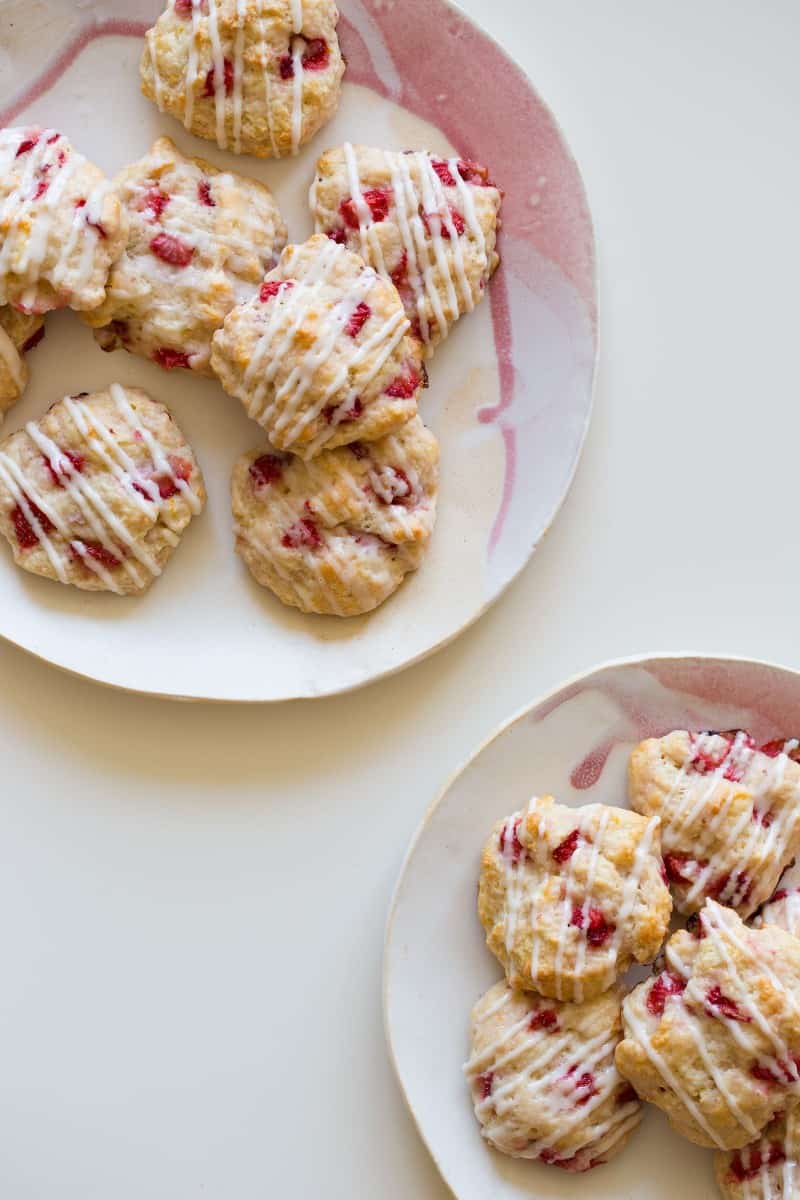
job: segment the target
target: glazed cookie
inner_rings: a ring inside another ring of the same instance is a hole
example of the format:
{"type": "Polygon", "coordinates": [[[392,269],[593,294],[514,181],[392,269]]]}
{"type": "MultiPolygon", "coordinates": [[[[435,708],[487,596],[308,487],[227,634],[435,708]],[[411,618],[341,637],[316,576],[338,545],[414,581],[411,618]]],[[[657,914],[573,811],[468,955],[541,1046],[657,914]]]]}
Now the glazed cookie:
{"type": "Polygon", "coordinates": [[[760,928],[766,925],[775,925],[786,930],[794,936],[800,938],[800,888],[782,888],[775,892],[768,903],[764,905],[753,922],[754,927],[760,928]]]}
{"type": "Polygon", "coordinates": [[[420,565],[435,522],[438,470],[438,443],[417,417],[394,434],[371,444],[357,443],[324,453],[309,462],[272,452],[256,451],[241,457],[234,470],[231,490],[238,551],[257,582],[273,591],[285,603],[307,612],[349,616],[370,612],[396,591],[406,574],[420,565]]]}
{"type": "Polygon", "coordinates": [[[510,988],[505,980],[492,987],[476,1004],[472,1013],[472,1055],[464,1070],[470,1084],[476,1115],[485,1139],[498,1150],[511,1156],[537,1160],[573,1172],[582,1172],[602,1164],[621,1151],[642,1117],[637,1095],[615,1069],[614,1051],[622,1035],[621,993],[615,989],[582,1004],[564,1004],[510,988]]]}
{"type": "Polygon", "coordinates": [[[398,153],[347,144],[322,155],[309,198],[318,231],[356,251],[399,290],[413,328],[429,356],[461,314],[474,310],[500,260],[495,248],[502,194],[481,165],[455,157],[447,160],[419,152],[398,153]]]}
{"type": "Polygon", "coordinates": [[[168,370],[181,366],[210,376],[210,338],[233,307],[255,295],[265,272],[273,266],[286,240],[286,228],[269,189],[254,180],[219,170],[200,159],[183,157],[169,138],[159,138],[145,158],[121,171],[114,182],[129,217],[130,230],[126,247],[111,270],[104,303],[84,318],[96,330],[95,337],[105,351],[121,347],[149,358],[168,370]]]}
{"type": "Polygon", "coordinates": [[[800,1193],[800,1170],[797,1163],[800,1158],[800,1101],[788,1106],[786,1111],[767,1126],[759,1140],[738,1151],[716,1154],[715,1159],[715,1173],[721,1194],[728,1200],[795,1200],[800,1193]]]}
{"type": "Polygon", "coordinates": [[[138,390],[113,384],[108,391],[64,397],[39,420],[0,443],[0,529],[10,543],[17,564],[32,573],[87,589],[129,594],[143,592],[161,572],[192,517],[202,510],[205,500],[204,482],[192,451],[165,407],[138,390]]]}
{"type": "Polygon", "coordinates": [[[33,126],[0,130],[0,306],[10,303],[26,312],[39,313],[66,306],[85,311],[100,305],[110,265],[125,243],[126,223],[118,198],[100,170],[75,151],[68,140],[55,130],[33,126]]]}
{"type": "Polygon", "coordinates": [[[37,314],[26,314],[4,305],[0,310],[0,423],[6,413],[20,397],[26,385],[28,374],[23,356],[38,344],[44,336],[44,318],[37,314]]]}
{"type": "Polygon", "coordinates": [[[735,1150],[758,1138],[765,1126],[800,1093],[800,941],[777,927],[750,930],[733,911],[709,900],[690,930],[677,931],[667,944],[664,968],[657,977],[636,987],[622,1006],[625,1037],[616,1050],[616,1065],[642,1098],[660,1107],[678,1132],[699,1145],[735,1150]]]}
{"type": "Polygon", "coordinates": [[[333,117],[339,102],[344,66],[336,30],[339,15],[334,0],[168,0],[165,11],[146,35],[141,64],[142,90],[161,110],[178,118],[191,133],[216,142],[220,148],[267,158],[294,154],[333,117]]]}
{"type": "Polygon", "coordinates": [[[417,340],[408,335],[409,324],[396,291],[354,254],[318,235],[303,245],[288,247],[254,299],[234,309],[214,336],[211,365],[226,392],[242,401],[248,413],[264,427],[273,446],[308,459],[326,449],[359,440],[373,441],[397,429],[416,414],[418,395],[425,377],[417,340]]]}
{"type": "Polygon", "coordinates": [[[666,935],[671,912],[670,896],[661,876],[659,823],[618,808],[595,804],[576,809],[556,804],[551,796],[533,798],[524,812],[515,813],[496,825],[483,851],[478,896],[478,913],[486,934],[487,945],[503,965],[512,986],[539,991],[544,996],[579,1002],[604,992],[635,962],[653,961],[666,935]]]}
{"type": "Polygon", "coordinates": [[[629,793],[631,806],[640,814],[661,816],[664,863],[678,910],[688,914],[699,910],[708,896],[748,916],[770,897],[785,869],[800,849],[800,767],[790,756],[796,753],[797,742],[772,741],[759,748],[745,732],[694,734],[676,730],[664,737],[645,740],[632,751],[629,766],[629,793]]]}

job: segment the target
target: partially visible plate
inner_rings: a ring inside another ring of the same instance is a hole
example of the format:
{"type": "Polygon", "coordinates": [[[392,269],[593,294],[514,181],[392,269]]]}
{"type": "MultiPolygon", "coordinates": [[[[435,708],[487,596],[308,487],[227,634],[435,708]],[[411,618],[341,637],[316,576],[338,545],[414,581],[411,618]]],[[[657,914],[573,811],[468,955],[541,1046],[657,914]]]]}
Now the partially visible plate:
{"type": "Polygon", "coordinates": [[[347,621],[307,617],[286,608],[254,583],[234,555],[228,489],[229,473],[238,454],[262,441],[261,432],[213,382],[162,371],[139,358],[103,354],[72,313],[59,313],[49,322],[46,340],[31,359],[32,383],[3,429],[10,433],[66,393],[96,389],[112,381],[140,385],[173,408],[206,471],[210,510],[193,526],[165,575],[146,596],[131,600],[70,590],[17,571],[5,547],[0,548],[0,635],[59,666],[112,685],[163,695],[226,700],[275,700],[336,693],[397,670],[434,651],[475,620],[521,570],[553,519],[571,482],[589,419],[596,345],[595,265],[592,228],[580,175],[553,118],[523,74],[488,37],[445,0],[341,0],[341,35],[349,67],[341,110],[334,121],[294,160],[270,164],[217,151],[156,111],[139,93],[138,70],[142,34],[163,7],[159,0],[36,0],[5,0],[0,6],[0,125],[37,121],[61,128],[85,154],[111,173],[144,154],[156,136],[168,132],[184,150],[264,180],[274,189],[295,242],[312,232],[306,196],[320,152],[345,140],[459,153],[487,162],[506,191],[501,242],[503,264],[490,288],[490,301],[462,321],[434,359],[422,414],[442,440],[442,480],[439,520],[428,560],[391,601],[369,617],[347,621]]]}
{"type": "Polygon", "coordinates": [[[538,1164],[499,1155],[482,1140],[461,1067],[468,1055],[469,1011],[479,997],[503,972],[486,948],[476,912],[476,890],[481,849],[495,821],[524,806],[533,794],[548,792],[570,805],[598,802],[626,806],[626,759],[637,741],[676,729],[749,729],[759,743],[796,733],[800,722],[800,674],[780,667],[743,660],[687,656],[643,659],[604,666],[569,683],[516,716],[481,747],[429,811],[413,841],[395,893],[387,929],[384,966],[384,1002],[387,1039],[400,1084],[420,1132],[448,1185],[460,1200],[553,1200],[564,1197],[598,1200],[712,1200],[718,1195],[712,1172],[713,1155],[680,1138],[652,1107],[624,1153],[606,1165],[577,1178],[538,1164]]]}

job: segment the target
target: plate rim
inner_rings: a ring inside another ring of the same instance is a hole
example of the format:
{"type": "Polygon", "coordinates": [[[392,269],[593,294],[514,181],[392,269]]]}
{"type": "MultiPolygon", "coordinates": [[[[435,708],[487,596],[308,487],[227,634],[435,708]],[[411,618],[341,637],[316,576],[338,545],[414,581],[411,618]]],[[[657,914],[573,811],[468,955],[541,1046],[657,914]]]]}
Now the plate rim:
{"type": "Polygon", "coordinates": [[[425,811],[413,833],[402,861],[392,893],[385,923],[381,973],[381,1003],[384,1038],[389,1061],[401,1096],[417,1134],[433,1162],[444,1185],[457,1200],[469,1200],[454,1191],[447,1178],[436,1153],[425,1134],[403,1080],[393,1040],[389,1011],[389,981],[391,945],[401,890],[413,855],[432,818],[456,782],[491,744],[537,708],[553,700],[561,693],[607,670],[623,667],[645,667],[651,663],[696,660],[709,664],[753,666],[795,677],[800,685],[800,669],[750,656],[697,651],[659,652],[636,654],[608,659],[573,674],[516,710],[494,728],[448,777],[425,811]]]}
{"type": "MultiPolygon", "coordinates": [[[[269,705],[305,700],[322,700],[351,693],[389,678],[416,665],[449,646],[478,622],[494,604],[498,602],[529,565],[539,547],[550,532],[572,489],[585,446],[595,407],[600,343],[600,318],[597,233],[583,173],[561,123],[529,74],[509,49],[477,19],[467,12],[457,0],[440,0],[441,4],[485,38],[523,79],[555,130],[562,152],[573,168],[587,222],[588,254],[591,265],[591,305],[587,308],[592,331],[592,354],[585,412],[572,460],[560,492],[543,523],[543,527],[521,560],[504,578],[493,595],[484,599],[471,615],[454,630],[414,655],[364,678],[316,691],[300,688],[279,696],[223,696],[137,687],[75,668],[16,638],[0,629],[0,639],[50,667],[54,667],[69,676],[126,694],[187,703],[210,703],[226,705],[269,705]]],[[[116,28],[102,29],[101,37],[121,35],[116,28]]],[[[79,21],[77,27],[78,35],[93,24],[79,21]]]]}

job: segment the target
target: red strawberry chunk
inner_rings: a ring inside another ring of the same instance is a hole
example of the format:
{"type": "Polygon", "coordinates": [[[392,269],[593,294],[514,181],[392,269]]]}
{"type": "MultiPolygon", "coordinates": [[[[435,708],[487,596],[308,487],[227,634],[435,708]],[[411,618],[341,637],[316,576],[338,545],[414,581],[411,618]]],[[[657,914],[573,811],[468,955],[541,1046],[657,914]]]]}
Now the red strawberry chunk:
{"type": "Polygon", "coordinates": [[[760,1146],[747,1148],[736,1153],[731,1161],[730,1173],[737,1182],[744,1182],[755,1179],[760,1173],[763,1167],[778,1165],[784,1162],[786,1157],[783,1147],[778,1143],[771,1143],[763,1152],[760,1146]]]}
{"type": "Polygon", "coordinates": [[[674,996],[682,994],[686,986],[686,982],[681,978],[666,970],[658,976],[648,994],[646,1004],[648,1011],[655,1016],[663,1015],[668,998],[674,996]]]}
{"type": "Polygon", "coordinates": [[[741,1023],[751,1023],[752,1017],[744,1012],[734,1000],[724,995],[719,986],[715,986],[706,994],[706,1012],[713,1017],[721,1017],[741,1023]]]}
{"type": "MultiPolygon", "coordinates": [[[[363,200],[369,209],[373,223],[379,223],[386,219],[392,195],[391,189],[381,188],[368,189],[363,194],[363,200]]],[[[358,229],[360,225],[358,210],[354,200],[350,197],[341,202],[339,211],[346,224],[353,229],[358,229]]]]}
{"type": "Polygon", "coordinates": [[[754,888],[754,883],[746,872],[737,870],[732,873],[726,873],[712,880],[707,889],[708,894],[712,899],[725,900],[732,906],[739,906],[747,903],[754,888]]]}
{"type": "Polygon", "coordinates": [[[189,355],[185,352],[166,347],[160,347],[153,354],[153,359],[158,365],[167,370],[182,368],[190,369],[190,362],[189,355]]]}
{"type": "Polygon", "coordinates": [[[21,353],[25,354],[32,350],[41,342],[45,335],[45,326],[42,325],[21,345],[21,353]]]}
{"type": "Polygon", "coordinates": [[[265,303],[276,296],[283,290],[288,290],[294,286],[294,282],[290,280],[285,281],[268,281],[262,284],[259,294],[260,300],[265,303]]]}
{"type": "Polygon", "coordinates": [[[285,533],[281,540],[284,547],[293,549],[306,548],[314,550],[319,549],[322,545],[322,540],[316,523],[312,520],[304,518],[290,527],[285,533]]]}
{"type": "MultiPolygon", "coordinates": [[[[360,417],[363,413],[363,402],[358,396],[349,409],[342,415],[338,417],[337,424],[342,424],[354,421],[360,417]]],[[[326,406],[323,410],[323,416],[327,424],[331,424],[338,411],[337,406],[326,406]]]]}
{"type": "Polygon", "coordinates": [[[406,375],[396,377],[385,390],[385,394],[393,398],[410,399],[421,385],[422,381],[420,375],[413,369],[406,375]]]}
{"type": "Polygon", "coordinates": [[[15,158],[18,158],[27,153],[37,145],[42,134],[37,133],[23,140],[16,151],[15,158]]]}
{"type": "Polygon", "coordinates": [[[382,504],[398,505],[408,507],[414,503],[414,489],[407,475],[401,468],[389,467],[385,469],[381,481],[381,493],[391,492],[391,499],[384,494],[377,494],[378,501],[382,504]]]}
{"type": "MultiPolygon", "coordinates": [[[[438,232],[443,239],[447,240],[451,239],[451,228],[443,214],[437,212],[427,213],[421,210],[420,213],[426,232],[429,236],[438,232]]],[[[465,228],[465,222],[463,216],[453,207],[449,205],[450,220],[457,236],[463,235],[465,228]]]]}
{"type": "MultiPolygon", "coordinates": [[[[24,550],[31,549],[39,543],[39,536],[20,505],[16,505],[11,514],[11,518],[14,528],[16,538],[20,548],[24,550]]],[[[45,535],[54,532],[54,526],[45,513],[32,501],[26,497],[28,507],[45,535]]]]}
{"type": "Polygon", "coordinates": [[[257,489],[268,486],[277,481],[282,477],[285,464],[285,459],[273,454],[266,454],[261,456],[250,465],[249,474],[253,482],[253,486],[257,489]]]}
{"type": "MultiPolygon", "coordinates": [[[[234,80],[234,71],[233,64],[228,58],[224,58],[223,64],[224,90],[225,95],[229,96],[232,92],[234,80]]],[[[216,95],[216,71],[212,65],[206,76],[203,94],[207,99],[216,95]]]]}
{"type": "Polygon", "coordinates": [[[295,72],[293,54],[288,53],[281,56],[278,63],[280,76],[282,80],[289,80],[294,78],[295,72]]]}
{"type": "Polygon", "coordinates": [[[161,500],[168,500],[180,492],[179,482],[185,482],[190,479],[192,471],[192,463],[187,460],[176,455],[171,455],[167,457],[172,474],[155,476],[153,482],[157,485],[161,500]]]}
{"type": "Polygon", "coordinates": [[[353,339],[361,332],[363,327],[370,317],[372,313],[370,306],[362,301],[357,306],[353,312],[345,328],[344,332],[353,339]]]}
{"type": "Polygon", "coordinates": [[[596,948],[603,946],[616,929],[613,924],[606,922],[601,911],[595,908],[589,908],[589,921],[586,935],[589,945],[596,948]]]}
{"type": "Polygon", "coordinates": [[[586,1071],[582,1074],[575,1084],[576,1091],[581,1091],[585,1093],[576,1102],[576,1107],[580,1107],[586,1105],[598,1092],[595,1079],[591,1072],[586,1071]]]}
{"type": "Polygon", "coordinates": [[[209,207],[215,207],[216,203],[212,197],[209,180],[203,179],[198,184],[197,190],[199,202],[203,205],[209,207]]]}
{"type": "Polygon", "coordinates": [[[175,13],[184,18],[191,15],[192,11],[192,0],[175,0],[175,13]]]}
{"type": "Polygon", "coordinates": [[[443,185],[451,187],[456,186],[456,181],[452,174],[449,165],[446,161],[439,159],[431,159],[431,166],[443,185]]]}
{"type": "Polygon", "coordinates": [[[69,451],[60,451],[60,459],[55,465],[50,458],[44,457],[44,463],[55,487],[63,488],[63,478],[74,474],[81,474],[85,466],[85,459],[82,455],[69,451]]]}
{"type": "Polygon", "coordinates": [[[42,198],[49,188],[49,181],[44,178],[38,181],[37,185],[32,198],[35,201],[42,198]]]}
{"type": "Polygon", "coordinates": [[[460,159],[457,165],[458,171],[462,179],[467,183],[481,187],[493,187],[496,185],[489,179],[489,172],[487,168],[471,160],[460,159]]]}
{"type": "Polygon", "coordinates": [[[492,1091],[494,1079],[494,1072],[491,1071],[478,1075],[477,1082],[480,1098],[484,1100],[490,1096],[492,1091]]]}
{"type": "Polygon", "coordinates": [[[345,244],[347,239],[346,231],[342,228],[333,228],[328,230],[326,236],[336,244],[345,244]]]}
{"type": "Polygon", "coordinates": [[[391,273],[391,278],[394,285],[399,288],[407,279],[408,263],[408,255],[405,249],[399,261],[391,273]]]}
{"type": "Polygon", "coordinates": [[[579,929],[583,929],[585,921],[584,912],[582,906],[573,906],[570,922],[570,927],[575,927],[579,929]]]}
{"type": "Polygon", "coordinates": [[[310,39],[302,56],[302,65],[304,70],[318,71],[326,68],[329,62],[330,54],[327,42],[323,38],[310,39]]]}
{"type": "Polygon", "coordinates": [[[577,848],[581,837],[579,830],[575,828],[552,852],[552,857],[558,864],[563,864],[570,860],[577,848]]]}
{"type": "Polygon", "coordinates": [[[105,546],[98,542],[86,542],[82,543],[72,542],[69,549],[74,557],[84,562],[87,557],[98,563],[108,570],[112,570],[120,566],[122,560],[105,546]]]}
{"type": "Polygon", "coordinates": [[[690,856],[678,853],[665,853],[663,857],[664,865],[669,882],[676,884],[691,884],[691,876],[685,871],[690,862],[704,869],[706,863],[698,864],[690,856]]]}
{"type": "Polygon", "coordinates": [[[170,196],[157,187],[151,187],[145,194],[141,206],[142,211],[150,214],[149,219],[154,222],[159,220],[164,210],[170,201],[170,196]]]}
{"type": "Polygon", "coordinates": [[[501,854],[505,855],[506,851],[506,846],[510,844],[512,865],[516,865],[525,853],[525,849],[519,838],[519,830],[523,819],[519,816],[514,822],[509,832],[508,822],[502,827],[499,837],[499,849],[501,854]]]}
{"type": "Polygon", "coordinates": [[[770,1064],[766,1065],[762,1062],[755,1063],[750,1070],[750,1074],[753,1078],[771,1085],[785,1086],[796,1081],[800,1078],[800,1055],[792,1060],[770,1060],[770,1064]]]}
{"type": "Polygon", "coordinates": [[[542,1010],[533,1014],[529,1021],[528,1026],[531,1031],[542,1030],[549,1030],[553,1033],[556,1029],[558,1021],[557,1013],[552,1010],[542,1010]]]}
{"type": "Polygon", "coordinates": [[[150,247],[152,253],[170,265],[182,268],[188,266],[192,259],[195,250],[179,237],[163,232],[151,240],[150,247]]]}

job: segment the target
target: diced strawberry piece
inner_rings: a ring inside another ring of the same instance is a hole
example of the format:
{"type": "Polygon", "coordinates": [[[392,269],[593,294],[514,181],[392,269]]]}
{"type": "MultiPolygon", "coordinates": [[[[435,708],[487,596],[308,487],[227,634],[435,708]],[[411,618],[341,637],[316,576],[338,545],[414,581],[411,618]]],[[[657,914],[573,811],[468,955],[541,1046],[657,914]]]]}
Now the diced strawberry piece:
{"type": "Polygon", "coordinates": [[[155,362],[164,369],[169,370],[180,368],[191,369],[189,355],[185,352],[166,347],[161,347],[154,352],[152,357],[155,362]]]}
{"type": "Polygon", "coordinates": [[[46,193],[49,187],[49,182],[46,178],[42,178],[37,183],[32,199],[35,201],[42,198],[46,193]]]}
{"type": "Polygon", "coordinates": [[[316,523],[310,519],[304,518],[290,527],[285,533],[281,540],[284,547],[293,549],[304,548],[315,550],[322,546],[322,540],[316,523]]]}
{"type": "Polygon", "coordinates": [[[408,260],[408,255],[405,249],[399,261],[391,273],[391,278],[395,287],[400,287],[407,280],[408,260]]]}
{"type": "Polygon", "coordinates": [[[357,306],[353,312],[345,328],[344,332],[352,338],[355,338],[361,331],[365,324],[370,318],[372,311],[369,305],[362,301],[357,306]]]}
{"type": "Polygon", "coordinates": [[[689,884],[691,880],[690,876],[685,872],[688,864],[695,861],[687,855],[676,853],[665,853],[663,857],[664,865],[669,882],[676,884],[689,884]]]}
{"type": "Polygon", "coordinates": [[[158,487],[159,495],[162,500],[168,500],[180,492],[179,482],[185,482],[190,479],[192,472],[192,463],[188,460],[176,455],[171,455],[167,457],[172,474],[155,476],[153,481],[158,487]]]}
{"type": "Polygon", "coordinates": [[[471,160],[459,159],[457,166],[459,174],[464,181],[475,186],[484,187],[494,187],[495,185],[489,177],[489,172],[487,168],[471,160]]]}
{"type": "Polygon", "coordinates": [[[542,1010],[533,1014],[528,1022],[528,1026],[531,1031],[544,1030],[555,1031],[558,1021],[557,1013],[552,1010],[542,1010]]]}
{"type": "Polygon", "coordinates": [[[145,194],[141,203],[141,210],[150,214],[150,219],[154,222],[160,220],[162,213],[171,200],[170,195],[164,192],[158,187],[151,187],[145,194]]]}
{"type": "Polygon", "coordinates": [[[396,377],[385,390],[385,394],[393,398],[410,399],[421,385],[422,381],[421,377],[412,369],[407,375],[396,377]]]}
{"type": "Polygon", "coordinates": [[[778,1143],[771,1143],[764,1152],[759,1146],[750,1147],[741,1151],[737,1151],[731,1161],[730,1174],[736,1181],[742,1183],[756,1178],[761,1173],[762,1168],[781,1164],[785,1161],[786,1155],[783,1147],[778,1143]]]}
{"type": "Polygon", "coordinates": [[[211,194],[210,182],[204,178],[198,184],[197,192],[199,202],[203,205],[209,207],[215,207],[216,203],[211,194]]]}
{"type": "Polygon", "coordinates": [[[579,830],[575,828],[552,852],[552,857],[558,864],[563,864],[570,860],[577,848],[581,837],[579,830]]]}
{"type": "Polygon", "coordinates": [[[317,71],[325,69],[329,63],[330,53],[327,42],[323,38],[310,39],[302,56],[302,65],[304,70],[317,71]]]}
{"type": "MultiPolygon", "coordinates": [[[[224,90],[225,95],[229,96],[233,90],[234,78],[234,70],[233,63],[226,57],[223,62],[224,90]]],[[[206,76],[203,94],[207,99],[216,96],[216,71],[212,65],[206,76]]]]}
{"type": "Polygon", "coordinates": [[[85,466],[85,458],[79,454],[68,450],[60,452],[60,460],[55,465],[51,459],[44,457],[45,466],[55,487],[63,488],[63,478],[74,474],[81,474],[85,466]]]}
{"type": "Polygon", "coordinates": [[[499,849],[501,854],[505,855],[506,851],[506,846],[510,844],[511,860],[513,865],[517,865],[525,853],[525,849],[519,838],[519,831],[522,821],[522,817],[517,817],[510,830],[507,822],[501,830],[499,837],[499,849]]]}
{"type": "Polygon", "coordinates": [[[721,1016],[726,1019],[742,1023],[751,1023],[752,1017],[744,1012],[734,1000],[724,995],[719,986],[715,986],[706,994],[706,1011],[713,1017],[721,1016]]]}
{"type": "MultiPolygon", "coordinates": [[[[337,423],[344,424],[358,419],[363,413],[363,403],[361,399],[357,397],[349,409],[341,416],[339,416],[337,423]]],[[[324,418],[328,424],[332,423],[337,412],[337,406],[328,406],[323,409],[323,414],[324,418]]]]}
{"type": "MultiPolygon", "coordinates": [[[[387,218],[392,194],[391,189],[381,188],[370,189],[363,193],[363,200],[369,209],[373,223],[379,223],[387,218]]],[[[358,210],[354,200],[350,197],[341,202],[339,211],[346,224],[351,228],[358,229],[360,225],[358,210]]]]}
{"type": "Polygon", "coordinates": [[[170,265],[182,268],[188,266],[192,259],[195,250],[180,238],[162,231],[151,240],[150,247],[152,253],[170,265]]]}
{"type": "Polygon", "coordinates": [[[494,1072],[491,1071],[478,1075],[477,1082],[480,1098],[484,1100],[490,1096],[492,1091],[494,1078],[494,1072]]]}
{"type": "Polygon", "coordinates": [[[43,339],[45,335],[45,326],[42,325],[21,345],[21,353],[26,354],[37,346],[43,339]]]}
{"type": "Polygon", "coordinates": [[[23,140],[16,151],[15,158],[18,158],[27,153],[37,145],[42,134],[37,133],[23,140]]]}
{"type": "Polygon", "coordinates": [[[193,4],[192,5],[192,0],[175,0],[174,10],[180,16],[185,18],[191,16],[193,4]]]}
{"type": "Polygon", "coordinates": [[[596,948],[602,947],[615,930],[615,926],[605,920],[601,911],[595,908],[589,908],[589,921],[586,935],[589,945],[596,948]]]}
{"type": "Polygon", "coordinates": [[[347,236],[346,231],[342,228],[333,228],[328,230],[326,235],[329,239],[337,244],[345,244],[347,240],[347,236]]]}
{"type": "MultiPolygon", "coordinates": [[[[39,543],[39,536],[20,505],[16,505],[11,514],[11,518],[14,528],[16,538],[20,548],[24,550],[31,549],[39,543]]],[[[44,533],[48,534],[54,532],[54,526],[45,513],[32,501],[26,497],[28,507],[44,533]]]]}
{"type": "Polygon", "coordinates": [[[274,454],[266,454],[261,456],[250,465],[249,474],[256,489],[268,486],[279,480],[282,476],[286,460],[274,454]]]}
{"type": "Polygon", "coordinates": [[[120,566],[122,560],[99,542],[83,543],[81,547],[74,541],[70,546],[72,556],[84,562],[87,557],[95,561],[108,570],[112,570],[120,566]]]}
{"type": "Polygon", "coordinates": [[[260,300],[265,303],[279,294],[281,291],[291,289],[294,285],[294,281],[289,280],[283,281],[268,281],[262,284],[259,294],[260,300]]]}
{"type": "Polygon", "coordinates": [[[682,994],[687,984],[683,979],[666,970],[657,977],[647,996],[646,1005],[649,1012],[656,1016],[663,1016],[667,1000],[670,997],[682,994]]]}
{"type": "Polygon", "coordinates": [[[452,187],[456,186],[456,181],[452,174],[449,165],[446,161],[439,159],[431,159],[431,164],[432,168],[444,186],[452,187]]]}

